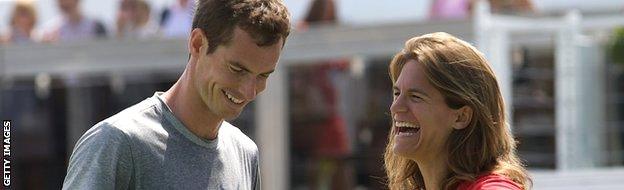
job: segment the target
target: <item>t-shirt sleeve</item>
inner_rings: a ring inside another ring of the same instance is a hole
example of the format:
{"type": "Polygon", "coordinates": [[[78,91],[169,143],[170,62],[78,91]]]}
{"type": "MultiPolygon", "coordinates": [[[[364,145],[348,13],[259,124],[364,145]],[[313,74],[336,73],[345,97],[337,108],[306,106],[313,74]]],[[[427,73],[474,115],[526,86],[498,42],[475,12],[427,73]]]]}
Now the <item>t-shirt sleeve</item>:
{"type": "Polygon", "coordinates": [[[89,130],[79,139],[70,158],[67,174],[64,181],[62,190],[69,189],[128,189],[132,178],[132,154],[128,136],[119,129],[104,123],[100,123],[89,130]]]}

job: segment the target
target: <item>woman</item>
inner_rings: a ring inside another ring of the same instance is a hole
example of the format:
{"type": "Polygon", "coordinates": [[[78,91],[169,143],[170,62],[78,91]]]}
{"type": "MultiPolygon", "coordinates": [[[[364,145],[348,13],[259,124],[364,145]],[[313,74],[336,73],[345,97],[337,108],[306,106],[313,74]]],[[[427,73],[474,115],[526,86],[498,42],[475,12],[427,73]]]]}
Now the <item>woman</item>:
{"type": "Polygon", "coordinates": [[[393,83],[394,98],[391,108],[393,124],[384,156],[386,173],[389,179],[389,187],[394,190],[417,189],[528,189],[531,182],[516,153],[516,144],[508,127],[504,111],[504,104],[495,75],[482,54],[469,44],[446,33],[434,33],[413,38],[407,41],[403,50],[395,55],[389,67],[390,76],[393,83]]]}
{"type": "Polygon", "coordinates": [[[0,43],[23,44],[35,42],[32,35],[37,21],[37,13],[34,5],[32,1],[26,1],[22,0],[16,2],[11,14],[10,25],[10,30],[4,36],[0,36],[0,43]]]}

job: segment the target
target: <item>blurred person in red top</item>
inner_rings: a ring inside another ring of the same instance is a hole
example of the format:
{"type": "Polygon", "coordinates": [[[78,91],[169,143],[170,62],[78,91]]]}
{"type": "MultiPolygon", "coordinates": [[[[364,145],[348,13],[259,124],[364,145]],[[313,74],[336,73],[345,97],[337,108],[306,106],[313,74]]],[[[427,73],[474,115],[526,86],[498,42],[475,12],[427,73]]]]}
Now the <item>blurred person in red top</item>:
{"type": "Polygon", "coordinates": [[[29,43],[35,41],[33,37],[33,32],[35,25],[37,21],[37,13],[34,5],[32,1],[24,0],[20,0],[15,2],[15,4],[11,14],[10,23],[10,29],[4,35],[0,35],[0,43],[18,44],[29,43]]]}
{"type": "MultiPolygon", "coordinates": [[[[312,79],[309,83],[302,85],[295,85],[293,89],[301,101],[297,106],[305,118],[294,118],[293,133],[305,132],[296,135],[307,136],[301,138],[310,140],[302,143],[309,144],[312,157],[306,158],[309,164],[307,169],[310,176],[310,183],[311,189],[352,189],[353,179],[353,169],[348,159],[351,154],[351,149],[346,122],[340,112],[339,105],[340,92],[336,86],[335,76],[348,73],[349,59],[326,60],[309,66],[303,66],[297,76],[312,79]]],[[[336,24],[337,20],[334,0],[313,0],[303,21],[298,24],[298,30],[303,32],[316,26],[336,24]]],[[[294,140],[299,142],[303,140],[294,140]]]]}
{"type": "Polygon", "coordinates": [[[511,190],[530,189],[530,180],[524,167],[516,154],[516,142],[511,133],[507,122],[504,103],[495,74],[482,54],[471,45],[446,33],[432,33],[410,39],[405,44],[403,50],[396,54],[390,63],[389,72],[393,85],[393,102],[390,109],[393,122],[384,158],[389,187],[393,190],[406,189],[502,189],[511,190]]]}
{"type": "Polygon", "coordinates": [[[335,4],[333,0],[313,0],[310,5],[310,7],[304,20],[298,24],[298,30],[304,31],[308,29],[311,25],[326,25],[335,24],[337,21],[336,8],[335,4]]]}

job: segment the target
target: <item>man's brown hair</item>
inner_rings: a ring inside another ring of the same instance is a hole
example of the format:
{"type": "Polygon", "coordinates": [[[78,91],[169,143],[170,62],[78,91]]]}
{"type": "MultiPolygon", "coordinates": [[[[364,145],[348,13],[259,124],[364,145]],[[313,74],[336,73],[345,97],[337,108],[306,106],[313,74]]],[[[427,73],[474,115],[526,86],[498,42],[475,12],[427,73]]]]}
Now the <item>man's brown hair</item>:
{"type": "Polygon", "coordinates": [[[283,39],[283,44],[290,32],[290,19],[288,11],[282,0],[198,0],[197,8],[193,21],[192,29],[198,28],[202,29],[208,40],[209,44],[207,52],[209,54],[215,51],[218,46],[228,44],[233,36],[234,28],[239,27],[245,31],[255,40],[257,45],[262,46],[273,45],[283,39]]]}

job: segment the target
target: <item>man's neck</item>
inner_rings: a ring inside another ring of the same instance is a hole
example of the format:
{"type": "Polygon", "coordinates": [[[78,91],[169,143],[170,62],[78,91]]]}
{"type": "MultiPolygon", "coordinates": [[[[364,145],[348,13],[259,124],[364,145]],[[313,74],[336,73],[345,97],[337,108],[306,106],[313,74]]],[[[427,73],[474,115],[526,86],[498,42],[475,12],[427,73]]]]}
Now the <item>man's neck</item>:
{"type": "Polygon", "coordinates": [[[197,93],[197,91],[192,84],[188,71],[186,69],[180,79],[168,90],[163,95],[164,101],[171,110],[176,118],[180,120],[189,131],[198,136],[204,139],[211,140],[216,139],[220,125],[224,120],[215,115],[210,111],[197,93]]]}
{"type": "Polygon", "coordinates": [[[437,156],[431,157],[419,160],[416,161],[423,177],[424,182],[427,190],[436,190],[440,188],[440,185],[446,176],[448,171],[447,162],[446,163],[447,155],[439,155],[437,156]]]}

